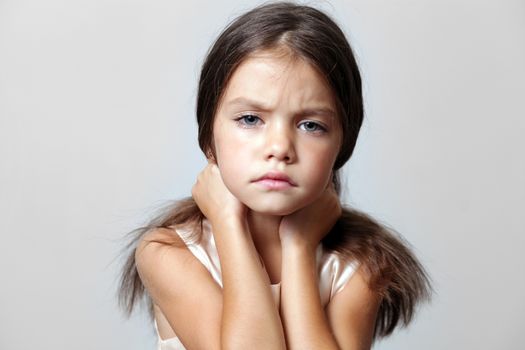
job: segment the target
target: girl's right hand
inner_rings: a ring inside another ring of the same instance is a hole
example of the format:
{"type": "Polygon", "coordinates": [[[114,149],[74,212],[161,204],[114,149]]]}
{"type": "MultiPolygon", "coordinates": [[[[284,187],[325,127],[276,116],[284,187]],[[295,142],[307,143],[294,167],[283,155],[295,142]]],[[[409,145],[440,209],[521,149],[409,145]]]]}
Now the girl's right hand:
{"type": "Polygon", "coordinates": [[[241,221],[246,219],[247,207],[232,194],[225,185],[222,179],[218,166],[214,162],[209,161],[207,166],[199,173],[196,183],[192,186],[192,196],[199,208],[212,225],[227,220],[237,220],[241,221]]]}

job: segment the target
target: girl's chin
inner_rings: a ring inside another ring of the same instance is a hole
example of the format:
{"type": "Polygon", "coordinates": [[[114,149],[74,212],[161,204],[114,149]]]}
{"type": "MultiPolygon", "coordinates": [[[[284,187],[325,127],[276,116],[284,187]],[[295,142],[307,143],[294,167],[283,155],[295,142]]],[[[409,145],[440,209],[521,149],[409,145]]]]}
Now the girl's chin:
{"type": "Polygon", "coordinates": [[[247,207],[252,211],[258,214],[263,215],[282,216],[286,216],[291,214],[299,209],[297,206],[270,206],[254,205],[246,204],[247,207]]]}

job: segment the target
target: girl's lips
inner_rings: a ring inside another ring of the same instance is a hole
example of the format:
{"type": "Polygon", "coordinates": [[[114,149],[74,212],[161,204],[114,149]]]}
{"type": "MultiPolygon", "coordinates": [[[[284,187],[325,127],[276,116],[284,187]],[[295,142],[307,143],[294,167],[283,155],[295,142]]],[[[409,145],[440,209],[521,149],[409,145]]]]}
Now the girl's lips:
{"type": "Polygon", "coordinates": [[[293,187],[294,187],[291,183],[287,181],[271,179],[267,178],[262,178],[264,179],[257,180],[256,183],[268,189],[279,190],[287,189],[293,187]]]}
{"type": "Polygon", "coordinates": [[[293,186],[297,186],[296,185],[285,173],[276,171],[270,171],[262,176],[255,180],[255,182],[258,182],[264,180],[271,180],[281,182],[285,182],[289,183],[289,185],[293,186]]]}
{"type": "Polygon", "coordinates": [[[266,188],[279,190],[282,189],[286,189],[297,186],[285,173],[275,171],[271,171],[262,176],[254,181],[259,184],[266,188]]]}

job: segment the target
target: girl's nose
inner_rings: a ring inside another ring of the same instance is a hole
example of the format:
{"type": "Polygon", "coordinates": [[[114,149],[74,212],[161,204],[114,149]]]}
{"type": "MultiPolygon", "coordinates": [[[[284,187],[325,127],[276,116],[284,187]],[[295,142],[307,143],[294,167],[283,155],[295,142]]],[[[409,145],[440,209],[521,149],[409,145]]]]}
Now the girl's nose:
{"type": "Polygon", "coordinates": [[[294,134],[288,127],[280,125],[273,128],[268,129],[266,135],[266,144],[265,157],[268,161],[269,159],[274,158],[279,161],[283,161],[287,163],[294,162],[296,158],[294,134]]]}

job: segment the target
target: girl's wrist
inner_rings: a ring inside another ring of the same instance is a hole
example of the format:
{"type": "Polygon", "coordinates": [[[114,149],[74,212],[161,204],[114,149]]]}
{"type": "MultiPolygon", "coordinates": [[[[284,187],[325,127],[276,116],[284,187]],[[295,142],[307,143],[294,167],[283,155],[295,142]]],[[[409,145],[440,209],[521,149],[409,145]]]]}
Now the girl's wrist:
{"type": "Polygon", "coordinates": [[[312,254],[316,251],[318,244],[314,244],[314,243],[302,238],[298,236],[294,236],[292,237],[286,237],[281,239],[281,245],[283,251],[290,251],[299,252],[312,253],[312,254]]]}
{"type": "Polygon", "coordinates": [[[237,233],[245,235],[249,233],[249,228],[247,224],[246,220],[242,220],[241,218],[231,216],[229,217],[222,218],[211,223],[214,232],[218,232],[225,233],[231,236],[237,233]]]}

